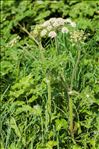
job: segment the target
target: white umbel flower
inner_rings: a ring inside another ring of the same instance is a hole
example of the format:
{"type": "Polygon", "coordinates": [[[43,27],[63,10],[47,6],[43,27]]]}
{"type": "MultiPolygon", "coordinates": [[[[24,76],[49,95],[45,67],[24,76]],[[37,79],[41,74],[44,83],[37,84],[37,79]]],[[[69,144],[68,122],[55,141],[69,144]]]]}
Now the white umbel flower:
{"type": "Polygon", "coordinates": [[[57,18],[56,22],[60,25],[64,25],[65,20],[62,18],[57,18]]]}
{"type": "Polygon", "coordinates": [[[47,30],[45,29],[43,29],[40,34],[41,37],[43,37],[47,34],[47,30]]]}
{"type": "Polygon", "coordinates": [[[57,35],[55,31],[50,31],[52,32],[49,32],[48,36],[52,38],[55,38],[57,35]]]}
{"type": "Polygon", "coordinates": [[[57,21],[52,24],[54,28],[55,27],[56,28],[60,26],[60,25],[57,21]]]}
{"type": "Polygon", "coordinates": [[[66,19],[65,18],[65,23],[69,23],[70,24],[72,22],[70,18],[66,19]]]}
{"type": "Polygon", "coordinates": [[[42,25],[42,27],[46,27],[50,25],[50,22],[49,21],[45,21],[42,25]]]}
{"type": "Polygon", "coordinates": [[[47,25],[47,30],[50,31],[52,30],[52,26],[50,24],[48,27],[47,25]]]}
{"type": "Polygon", "coordinates": [[[56,20],[58,18],[51,18],[49,19],[50,23],[52,23],[53,24],[56,20]]]}
{"type": "Polygon", "coordinates": [[[69,24],[73,27],[76,27],[76,23],[72,21],[71,22],[71,18],[70,20],[69,18],[65,20],[65,23],[69,24]]]}
{"type": "Polygon", "coordinates": [[[64,27],[63,27],[61,31],[63,32],[61,33],[68,33],[69,32],[68,28],[64,27]]]}
{"type": "Polygon", "coordinates": [[[72,27],[76,27],[76,23],[75,22],[71,22],[70,24],[72,27]]]}
{"type": "Polygon", "coordinates": [[[58,27],[63,26],[65,22],[65,20],[61,18],[56,18],[54,22],[52,23],[53,27],[57,28],[58,27]]]}

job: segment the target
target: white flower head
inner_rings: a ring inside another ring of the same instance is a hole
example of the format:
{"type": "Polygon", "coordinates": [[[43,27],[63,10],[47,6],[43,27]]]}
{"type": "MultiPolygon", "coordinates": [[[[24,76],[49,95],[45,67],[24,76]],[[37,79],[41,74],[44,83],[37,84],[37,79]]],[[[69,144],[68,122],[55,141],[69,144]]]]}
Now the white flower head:
{"type": "Polygon", "coordinates": [[[61,31],[63,32],[61,33],[68,33],[69,32],[68,28],[64,27],[63,27],[61,31]]]}
{"type": "Polygon", "coordinates": [[[48,21],[45,21],[42,25],[42,27],[46,27],[50,25],[49,19],[48,21]]]}
{"type": "Polygon", "coordinates": [[[65,23],[69,24],[73,27],[76,27],[76,23],[70,20],[72,19],[69,18],[67,19],[65,19],[65,23]]]}
{"type": "Polygon", "coordinates": [[[55,38],[57,35],[55,31],[50,31],[52,32],[49,32],[48,36],[52,38],[55,38]]]}
{"type": "Polygon", "coordinates": [[[56,20],[58,18],[51,18],[49,19],[50,23],[52,23],[53,24],[56,20]]]}
{"type": "Polygon", "coordinates": [[[50,31],[51,31],[52,27],[50,24],[48,27],[47,25],[47,30],[50,31]]]}
{"type": "Polygon", "coordinates": [[[52,24],[54,28],[55,26],[56,28],[65,24],[63,23],[65,22],[63,18],[56,18],[53,22],[52,24]]]}
{"type": "Polygon", "coordinates": [[[57,18],[56,22],[58,23],[56,24],[63,25],[64,25],[65,20],[62,18],[57,18]]]}
{"type": "Polygon", "coordinates": [[[76,23],[75,22],[71,22],[70,24],[72,27],[76,27],[76,23]]]}
{"type": "Polygon", "coordinates": [[[72,22],[70,18],[66,19],[65,18],[65,23],[71,23],[72,22]]]}
{"type": "Polygon", "coordinates": [[[41,37],[43,37],[47,34],[47,30],[45,29],[43,29],[40,34],[41,37]]]}
{"type": "Polygon", "coordinates": [[[60,26],[60,25],[57,21],[52,24],[54,28],[55,27],[56,28],[60,26]]]}

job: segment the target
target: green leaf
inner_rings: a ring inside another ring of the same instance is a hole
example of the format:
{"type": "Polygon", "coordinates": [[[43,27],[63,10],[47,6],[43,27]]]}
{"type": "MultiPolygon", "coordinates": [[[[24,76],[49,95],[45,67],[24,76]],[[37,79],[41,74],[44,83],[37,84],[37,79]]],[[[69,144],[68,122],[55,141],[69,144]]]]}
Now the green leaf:
{"type": "Polygon", "coordinates": [[[28,112],[33,113],[34,112],[32,107],[28,105],[22,105],[22,107],[18,107],[16,111],[16,115],[21,114],[23,112],[27,113],[28,112]]]}
{"type": "Polygon", "coordinates": [[[45,18],[50,15],[50,11],[49,10],[41,13],[39,13],[41,14],[37,16],[35,20],[35,21],[39,21],[44,19],[45,18]]]}
{"type": "Polygon", "coordinates": [[[20,139],[21,135],[21,134],[19,129],[16,123],[16,121],[14,117],[11,117],[9,122],[9,126],[13,129],[14,129],[14,130],[16,134],[20,139]]]}
{"type": "Polygon", "coordinates": [[[57,145],[57,141],[48,141],[46,145],[46,149],[51,149],[57,145]]]}
{"type": "Polygon", "coordinates": [[[63,128],[63,129],[67,129],[68,125],[66,120],[64,119],[58,119],[54,122],[56,122],[56,130],[59,131],[63,128]]]}

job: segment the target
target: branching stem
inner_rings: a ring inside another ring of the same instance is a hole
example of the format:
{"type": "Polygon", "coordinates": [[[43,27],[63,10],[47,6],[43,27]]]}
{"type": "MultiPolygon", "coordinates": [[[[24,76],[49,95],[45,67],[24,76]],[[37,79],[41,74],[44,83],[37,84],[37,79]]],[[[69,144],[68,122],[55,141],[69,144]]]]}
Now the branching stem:
{"type": "Polygon", "coordinates": [[[26,33],[28,34],[30,38],[34,41],[39,48],[42,61],[44,60],[44,56],[43,52],[44,48],[42,46],[41,41],[40,43],[30,34],[32,33],[29,33],[27,29],[20,24],[18,22],[19,27],[26,33]]]}

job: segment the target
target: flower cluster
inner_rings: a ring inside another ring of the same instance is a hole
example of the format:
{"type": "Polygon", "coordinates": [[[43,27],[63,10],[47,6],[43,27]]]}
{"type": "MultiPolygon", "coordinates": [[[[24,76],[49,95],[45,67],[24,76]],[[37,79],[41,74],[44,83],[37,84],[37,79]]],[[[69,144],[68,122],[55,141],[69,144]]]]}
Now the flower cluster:
{"type": "Polygon", "coordinates": [[[20,36],[17,36],[13,38],[7,45],[8,46],[12,47],[17,43],[20,38],[20,36]]]}
{"type": "Polygon", "coordinates": [[[70,33],[71,42],[72,41],[76,42],[74,43],[79,42],[85,40],[87,38],[84,36],[84,32],[82,30],[80,31],[76,31],[76,30],[70,33]]]}
{"type": "Polygon", "coordinates": [[[60,31],[63,33],[68,33],[69,32],[68,25],[72,27],[76,27],[76,23],[72,21],[71,20],[71,19],[56,18],[50,18],[50,19],[46,21],[42,24],[36,26],[36,28],[35,28],[33,33],[35,34],[33,35],[40,36],[42,39],[42,37],[46,37],[47,36],[51,38],[55,38],[57,36],[57,32],[60,31]]]}

